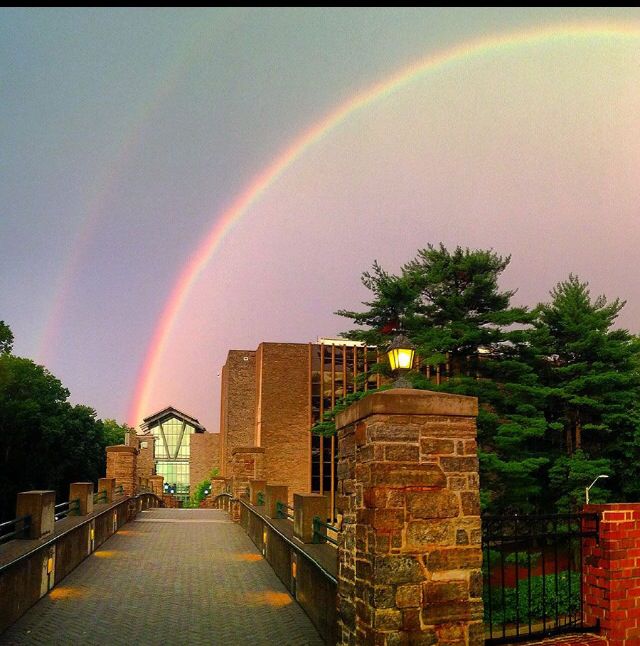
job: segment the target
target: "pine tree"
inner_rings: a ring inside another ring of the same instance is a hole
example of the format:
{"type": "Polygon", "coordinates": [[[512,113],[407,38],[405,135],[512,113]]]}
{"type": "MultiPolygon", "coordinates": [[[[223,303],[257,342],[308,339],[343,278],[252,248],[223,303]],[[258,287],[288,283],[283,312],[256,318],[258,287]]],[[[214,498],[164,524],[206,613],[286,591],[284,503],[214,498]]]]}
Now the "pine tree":
{"type": "Polygon", "coordinates": [[[632,497],[640,494],[638,459],[640,424],[638,401],[640,394],[640,374],[638,370],[638,340],[626,330],[612,328],[625,302],[618,299],[608,302],[605,296],[591,297],[587,282],[581,282],[577,276],[570,275],[568,280],[559,283],[551,292],[551,303],[539,305],[536,332],[531,336],[538,353],[538,371],[547,391],[545,410],[550,430],[550,444],[556,456],[549,475],[552,491],[562,507],[577,507],[584,498],[584,489],[600,472],[611,476],[606,488],[617,493],[617,497],[632,497]]]}
{"type": "Polygon", "coordinates": [[[389,274],[375,262],[372,271],[363,273],[362,282],[374,295],[364,312],[341,310],[336,312],[367,328],[346,333],[351,338],[384,345],[390,341],[400,319],[424,363],[435,365],[449,362],[451,377],[438,386],[425,377],[417,374],[412,377],[417,388],[436,389],[479,397],[481,408],[478,420],[483,506],[493,511],[512,509],[531,512],[544,493],[539,473],[549,460],[541,444],[546,433],[546,421],[542,413],[544,394],[526,356],[530,351],[527,341],[527,332],[533,319],[526,308],[513,307],[510,302],[514,292],[499,290],[498,279],[511,261],[490,251],[456,248],[452,254],[441,244],[419,250],[416,257],[402,267],[400,276],[389,274]]]}

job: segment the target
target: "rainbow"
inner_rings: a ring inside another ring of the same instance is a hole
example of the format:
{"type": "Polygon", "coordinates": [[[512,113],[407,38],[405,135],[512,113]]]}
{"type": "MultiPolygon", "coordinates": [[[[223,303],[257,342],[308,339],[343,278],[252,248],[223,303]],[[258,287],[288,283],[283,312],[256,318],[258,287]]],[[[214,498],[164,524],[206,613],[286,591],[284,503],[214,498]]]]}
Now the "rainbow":
{"type": "Polygon", "coordinates": [[[160,362],[175,322],[195,282],[225,238],[233,231],[234,226],[282,175],[290,165],[300,158],[305,152],[346,119],[377,101],[384,99],[413,81],[444,67],[485,54],[516,47],[549,43],[565,43],[572,40],[601,39],[640,39],[640,26],[601,24],[553,25],[547,28],[516,32],[504,35],[471,40],[423,59],[359,93],[335,109],[291,142],[271,164],[263,170],[221,215],[182,270],[173,288],[156,327],[137,381],[128,419],[130,424],[136,424],[148,413],[147,404],[160,362]]]}

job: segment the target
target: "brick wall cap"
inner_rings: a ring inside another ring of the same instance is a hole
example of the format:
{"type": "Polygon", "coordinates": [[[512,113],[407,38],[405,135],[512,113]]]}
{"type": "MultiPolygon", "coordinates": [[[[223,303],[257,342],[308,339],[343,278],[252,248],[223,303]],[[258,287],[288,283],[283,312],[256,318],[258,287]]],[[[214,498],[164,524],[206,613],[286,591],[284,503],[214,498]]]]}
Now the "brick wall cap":
{"type": "Polygon", "coordinates": [[[232,455],[235,455],[237,453],[260,453],[265,454],[265,448],[259,447],[237,447],[232,450],[232,455]]]}
{"type": "Polygon", "coordinates": [[[138,449],[132,446],[120,445],[114,445],[106,447],[106,452],[119,452],[138,453],[138,449]]]}
{"type": "Polygon", "coordinates": [[[583,512],[588,513],[592,513],[610,511],[623,511],[627,510],[634,511],[640,511],[640,503],[601,503],[599,504],[592,503],[583,506],[583,512]]]}
{"type": "Polygon", "coordinates": [[[307,499],[322,498],[326,498],[328,497],[324,494],[314,493],[293,493],[294,499],[307,499]]]}
{"type": "Polygon", "coordinates": [[[413,389],[392,389],[373,393],[354,403],[344,411],[336,414],[336,429],[340,429],[371,415],[433,415],[475,417],[478,413],[478,401],[476,397],[413,389]]]}

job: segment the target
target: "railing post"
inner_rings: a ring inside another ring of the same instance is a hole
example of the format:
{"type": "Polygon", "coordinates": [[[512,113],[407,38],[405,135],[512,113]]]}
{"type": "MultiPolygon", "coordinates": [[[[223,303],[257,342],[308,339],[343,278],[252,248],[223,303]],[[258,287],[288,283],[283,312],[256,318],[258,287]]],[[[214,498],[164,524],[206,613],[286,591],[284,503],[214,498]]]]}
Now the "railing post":
{"type": "Polygon", "coordinates": [[[267,517],[274,519],[278,518],[277,502],[280,501],[287,503],[288,499],[288,485],[279,485],[267,484],[265,487],[265,513],[267,517]]]}
{"type": "Polygon", "coordinates": [[[106,494],[106,500],[103,502],[109,503],[113,502],[114,496],[115,482],[115,478],[111,477],[101,478],[98,481],[98,485],[97,492],[99,493],[105,490],[106,494]]]}
{"type": "Polygon", "coordinates": [[[17,494],[16,517],[31,516],[31,521],[28,533],[27,538],[32,539],[39,539],[53,532],[55,520],[55,491],[47,490],[33,490],[35,491],[21,492],[17,494]]]}
{"type": "Polygon", "coordinates": [[[329,511],[329,497],[319,494],[302,494],[294,493],[294,526],[293,530],[294,536],[303,543],[313,543],[313,520],[315,516],[319,517],[323,522],[327,522],[329,511]]]}
{"type": "Polygon", "coordinates": [[[70,484],[69,497],[69,501],[79,500],[79,507],[77,515],[84,516],[93,512],[93,505],[94,485],[90,482],[77,482],[70,484]]]}
{"type": "Polygon", "coordinates": [[[259,505],[258,504],[258,495],[260,492],[264,492],[266,485],[266,480],[259,479],[253,479],[249,481],[249,491],[250,503],[255,506],[259,505]]]}
{"type": "Polygon", "coordinates": [[[339,455],[337,509],[344,516],[338,544],[338,572],[339,644],[441,643],[444,634],[467,646],[484,645],[481,566],[482,562],[478,465],[476,435],[477,398],[409,389],[394,389],[370,394],[336,416],[339,455]]]}
{"type": "Polygon", "coordinates": [[[163,491],[164,477],[161,475],[153,475],[149,477],[150,486],[152,490],[160,499],[163,495],[163,491]]]}

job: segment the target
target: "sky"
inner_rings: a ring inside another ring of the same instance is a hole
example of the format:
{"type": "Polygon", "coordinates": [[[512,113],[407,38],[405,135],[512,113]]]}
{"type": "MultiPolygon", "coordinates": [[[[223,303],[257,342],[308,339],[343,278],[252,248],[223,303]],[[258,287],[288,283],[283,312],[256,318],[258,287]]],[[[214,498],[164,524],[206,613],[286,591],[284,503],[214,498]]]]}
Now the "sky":
{"type": "Polygon", "coordinates": [[[16,9],[0,9],[0,317],[13,329],[15,353],[43,364],[71,391],[71,401],[93,406],[100,417],[135,423],[170,404],[199,419],[213,433],[219,429],[220,371],[230,349],[255,349],[261,341],[308,342],[350,329],[350,322],[333,314],[338,309],[356,309],[368,297],[359,277],[376,260],[393,273],[429,243],[490,249],[513,258],[501,281],[504,288],[518,288],[514,302],[531,306],[547,299],[552,287],[572,272],[589,281],[593,293],[628,300],[618,322],[635,333],[640,332],[640,288],[634,272],[640,241],[640,9],[250,9],[16,9]]]}

